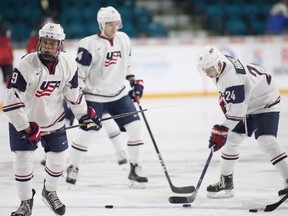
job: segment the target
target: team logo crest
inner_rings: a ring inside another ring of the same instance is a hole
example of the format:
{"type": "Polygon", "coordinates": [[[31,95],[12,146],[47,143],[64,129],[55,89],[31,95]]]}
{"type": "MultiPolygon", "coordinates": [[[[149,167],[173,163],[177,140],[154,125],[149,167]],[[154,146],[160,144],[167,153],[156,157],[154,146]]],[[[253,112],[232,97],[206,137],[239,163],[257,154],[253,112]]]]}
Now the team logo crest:
{"type": "Polygon", "coordinates": [[[38,97],[46,96],[50,96],[55,89],[58,88],[59,88],[61,81],[45,81],[41,84],[40,89],[41,90],[37,90],[35,96],[38,97]]]}
{"type": "Polygon", "coordinates": [[[107,67],[113,64],[116,64],[117,63],[117,59],[120,58],[121,58],[121,52],[119,51],[115,51],[107,53],[105,62],[104,66],[107,67]]]}

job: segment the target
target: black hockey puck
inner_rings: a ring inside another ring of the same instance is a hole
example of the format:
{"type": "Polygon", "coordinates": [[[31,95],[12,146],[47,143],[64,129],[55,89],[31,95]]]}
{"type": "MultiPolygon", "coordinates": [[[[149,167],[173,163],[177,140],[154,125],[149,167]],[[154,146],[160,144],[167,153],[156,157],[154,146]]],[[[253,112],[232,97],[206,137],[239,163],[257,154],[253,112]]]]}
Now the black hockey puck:
{"type": "Polygon", "coordinates": [[[249,212],[254,212],[254,213],[259,211],[256,209],[249,209],[249,212]]]}
{"type": "Polygon", "coordinates": [[[109,209],[113,208],[113,205],[105,205],[105,208],[109,208],[109,209]]]}
{"type": "Polygon", "coordinates": [[[186,208],[190,208],[191,206],[191,204],[183,204],[183,207],[186,208]]]}

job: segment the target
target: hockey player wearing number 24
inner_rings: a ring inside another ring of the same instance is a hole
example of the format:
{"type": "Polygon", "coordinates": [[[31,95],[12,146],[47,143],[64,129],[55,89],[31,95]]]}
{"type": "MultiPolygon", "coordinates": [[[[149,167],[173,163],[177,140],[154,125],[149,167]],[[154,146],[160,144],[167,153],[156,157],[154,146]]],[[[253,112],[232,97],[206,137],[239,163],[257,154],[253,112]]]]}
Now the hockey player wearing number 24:
{"type": "MultiPolygon", "coordinates": [[[[121,14],[114,8],[109,6],[101,8],[97,14],[97,19],[100,31],[99,33],[86,37],[79,41],[78,52],[76,60],[78,62],[79,74],[79,84],[82,88],[88,105],[93,107],[101,119],[103,113],[107,113],[113,116],[121,113],[137,111],[132,101],[135,97],[140,98],[143,93],[143,80],[135,80],[135,76],[131,72],[131,45],[129,37],[123,32],[118,31],[122,26],[121,14]]],[[[121,129],[125,129],[128,136],[127,148],[130,165],[130,172],[128,175],[131,184],[129,186],[133,188],[144,188],[148,179],[140,174],[141,168],[141,151],[144,143],[143,128],[138,114],[120,118],[115,120],[121,129]]],[[[95,143],[94,132],[89,132],[80,131],[72,142],[72,147],[70,153],[70,160],[71,164],[68,168],[66,182],[74,184],[76,183],[79,167],[88,149],[90,143],[95,143]]]]}
{"type": "Polygon", "coordinates": [[[266,73],[261,67],[253,64],[247,64],[236,58],[222,54],[217,48],[208,46],[202,50],[199,56],[198,63],[198,70],[213,79],[218,90],[221,94],[219,102],[226,118],[222,124],[217,124],[212,127],[209,143],[209,147],[214,146],[214,150],[217,151],[223,146],[221,157],[220,170],[220,181],[207,187],[208,195],[209,198],[226,198],[233,197],[233,174],[235,165],[239,158],[239,147],[245,136],[251,137],[253,132],[261,150],[267,157],[271,163],[278,171],[284,180],[285,188],[278,192],[279,197],[288,193],[288,160],[286,151],[281,148],[276,139],[277,135],[280,110],[280,94],[270,74],[266,73]]]}
{"type": "Polygon", "coordinates": [[[65,38],[65,34],[62,28],[59,24],[47,23],[39,31],[39,39],[37,52],[30,53],[23,57],[14,69],[12,76],[8,84],[5,97],[3,110],[7,115],[9,119],[9,125],[10,147],[13,154],[13,166],[18,193],[21,203],[19,207],[16,211],[11,213],[11,216],[29,216],[32,214],[33,202],[33,198],[35,194],[33,187],[33,154],[37,148],[37,144],[41,139],[41,143],[47,155],[43,188],[42,193],[42,199],[47,206],[57,215],[64,215],[66,210],[65,206],[60,200],[56,192],[64,170],[66,162],[66,154],[68,146],[67,137],[64,128],[64,116],[63,99],[65,98],[79,122],[84,130],[95,130],[101,127],[101,123],[93,108],[86,105],[84,96],[78,85],[78,78],[77,65],[74,59],[70,57],[65,53],[61,52],[62,45],[65,38]],[[41,132],[50,131],[59,130],[59,132],[41,137],[41,132]]]}

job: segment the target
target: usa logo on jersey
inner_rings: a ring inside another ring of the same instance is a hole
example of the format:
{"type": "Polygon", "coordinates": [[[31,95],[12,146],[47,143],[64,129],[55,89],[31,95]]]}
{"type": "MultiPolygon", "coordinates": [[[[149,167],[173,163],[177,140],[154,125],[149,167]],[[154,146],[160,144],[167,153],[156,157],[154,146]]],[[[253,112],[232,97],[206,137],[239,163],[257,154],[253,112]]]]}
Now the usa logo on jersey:
{"type": "Polygon", "coordinates": [[[41,90],[37,90],[35,96],[38,97],[46,96],[50,96],[54,90],[60,86],[61,81],[45,81],[41,84],[40,89],[41,90]]]}
{"type": "Polygon", "coordinates": [[[107,60],[105,62],[105,67],[107,67],[111,65],[111,64],[115,64],[117,63],[117,59],[118,57],[121,58],[121,52],[119,51],[115,51],[107,53],[106,58],[107,60]]]}

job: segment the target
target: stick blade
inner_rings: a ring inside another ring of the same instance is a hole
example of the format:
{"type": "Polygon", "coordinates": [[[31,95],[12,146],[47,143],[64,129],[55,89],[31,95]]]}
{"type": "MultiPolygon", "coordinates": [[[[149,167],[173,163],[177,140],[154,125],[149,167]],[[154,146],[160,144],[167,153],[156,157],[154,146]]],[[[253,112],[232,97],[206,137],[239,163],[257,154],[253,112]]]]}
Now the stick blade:
{"type": "Polygon", "coordinates": [[[266,205],[265,210],[264,208],[264,212],[270,212],[274,210],[280,206],[287,198],[288,200],[288,194],[287,194],[281,198],[278,202],[272,204],[266,205]]]}
{"type": "Polygon", "coordinates": [[[172,187],[171,190],[175,193],[179,193],[183,194],[188,193],[193,193],[195,191],[195,187],[193,186],[186,186],[184,187],[172,187]]]}
{"type": "Polygon", "coordinates": [[[287,194],[278,201],[274,203],[270,204],[266,204],[255,202],[249,201],[245,201],[243,202],[243,206],[249,209],[260,210],[260,211],[269,212],[273,211],[277,208],[287,199],[288,199],[288,194],[287,194]]]}

